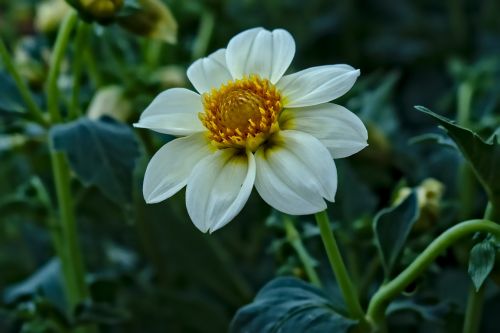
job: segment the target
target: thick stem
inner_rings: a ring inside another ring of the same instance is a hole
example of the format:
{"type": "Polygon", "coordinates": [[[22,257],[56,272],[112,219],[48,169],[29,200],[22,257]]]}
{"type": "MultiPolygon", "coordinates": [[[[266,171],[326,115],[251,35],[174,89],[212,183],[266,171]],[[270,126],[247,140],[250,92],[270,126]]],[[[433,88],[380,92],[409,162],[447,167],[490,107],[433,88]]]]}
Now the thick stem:
{"type": "Polygon", "coordinates": [[[358,298],[357,292],[350,279],[346,268],[338,247],[332,230],[331,230],[328,216],[326,210],[315,215],[316,220],[319,227],[324,246],[332,269],[335,275],[336,279],[350,315],[351,317],[359,320],[363,323],[365,320],[363,311],[358,298]]]}
{"type": "Polygon", "coordinates": [[[6,69],[10,74],[14,80],[15,83],[31,117],[32,117],[34,121],[45,127],[48,126],[48,121],[46,120],[42,111],[38,106],[33,97],[28,87],[17,70],[14,64],[2,39],[0,37],[0,57],[6,69]]]}
{"type": "Polygon", "coordinates": [[[295,227],[294,223],[288,216],[284,216],[283,220],[287,237],[288,240],[296,252],[299,258],[303,265],[308,278],[311,283],[316,286],[320,288],[322,285],[320,280],[314,267],[314,263],[311,257],[307,251],[303,243],[299,233],[295,227]]]}
{"type": "Polygon", "coordinates": [[[478,232],[488,232],[500,236],[500,226],[489,220],[470,220],[458,224],[446,231],[437,238],[402,272],[395,278],[379,288],[379,289],[373,296],[370,302],[367,313],[367,318],[376,329],[385,323],[385,311],[390,301],[397,296],[425,270],[434,260],[438,256],[447,248],[465,236],[478,232]]]}
{"type": "Polygon", "coordinates": [[[66,17],[60,27],[52,53],[47,82],[47,105],[52,123],[60,122],[62,118],[58,108],[59,102],[59,92],[57,84],[57,80],[59,75],[61,63],[70,37],[70,35],[78,20],[78,15],[76,11],[72,10],[66,17]]]}

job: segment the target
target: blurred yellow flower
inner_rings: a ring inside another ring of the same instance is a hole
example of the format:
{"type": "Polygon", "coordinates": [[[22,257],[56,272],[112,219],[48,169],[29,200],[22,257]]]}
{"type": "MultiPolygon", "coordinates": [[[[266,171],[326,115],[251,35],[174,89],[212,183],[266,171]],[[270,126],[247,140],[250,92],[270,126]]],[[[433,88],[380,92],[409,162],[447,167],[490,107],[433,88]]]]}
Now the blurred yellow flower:
{"type": "Polygon", "coordinates": [[[151,204],[167,199],[186,185],[186,203],[188,212],[195,226],[203,232],[213,232],[230,222],[242,209],[255,185],[259,194],[269,205],[287,214],[299,215],[316,213],[326,208],[325,199],[333,202],[337,188],[337,174],[333,159],[345,157],[355,153],[367,146],[367,131],[360,119],[344,107],[328,102],[343,95],[353,86],[360,72],[348,65],[329,65],[314,67],[284,76],[295,54],[295,41],[287,31],[280,29],[269,31],[262,28],[255,28],[240,33],[231,39],[226,49],[221,49],[193,63],[187,70],[187,76],[198,93],[182,88],[169,89],[158,95],[143,113],[136,127],[146,128],[159,132],[182,137],[167,143],[153,156],[146,170],[143,188],[145,200],[151,204]]]}

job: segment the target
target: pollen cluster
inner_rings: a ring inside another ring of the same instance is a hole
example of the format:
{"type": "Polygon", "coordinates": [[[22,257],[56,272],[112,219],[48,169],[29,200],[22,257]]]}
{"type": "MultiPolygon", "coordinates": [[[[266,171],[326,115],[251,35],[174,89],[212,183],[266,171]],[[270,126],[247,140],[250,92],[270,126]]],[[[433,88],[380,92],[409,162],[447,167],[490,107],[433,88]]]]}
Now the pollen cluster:
{"type": "Polygon", "coordinates": [[[217,89],[213,89],[203,95],[204,113],[199,114],[200,119],[205,127],[209,130],[209,137],[215,145],[222,148],[227,147],[246,148],[254,151],[274,132],[279,129],[278,124],[278,117],[282,107],[281,97],[275,86],[268,81],[257,76],[248,76],[234,81],[230,81],[217,89]]]}

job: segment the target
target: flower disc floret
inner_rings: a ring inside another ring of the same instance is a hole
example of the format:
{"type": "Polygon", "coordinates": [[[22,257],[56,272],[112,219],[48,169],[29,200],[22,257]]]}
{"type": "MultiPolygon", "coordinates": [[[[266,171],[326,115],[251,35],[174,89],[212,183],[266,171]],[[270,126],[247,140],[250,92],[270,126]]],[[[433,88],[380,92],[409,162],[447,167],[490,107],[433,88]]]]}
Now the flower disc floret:
{"type": "Polygon", "coordinates": [[[273,133],[279,130],[278,117],[282,109],[281,95],[274,85],[269,80],[253,75],[229,82],[202,95],[202,100],[205,112],[199,114],[200,120],[209,131],[209,139],[217,146],[223,148],[231,147],[236,148],[245,148],[254,151],[273,133]]]}

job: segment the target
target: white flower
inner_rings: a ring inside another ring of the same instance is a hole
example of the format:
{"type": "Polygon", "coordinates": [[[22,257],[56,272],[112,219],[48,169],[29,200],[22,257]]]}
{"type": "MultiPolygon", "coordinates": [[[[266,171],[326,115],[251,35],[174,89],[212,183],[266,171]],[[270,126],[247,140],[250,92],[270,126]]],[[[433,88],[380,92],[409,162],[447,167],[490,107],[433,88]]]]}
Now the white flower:
{"type": "Polygon", "coordinates": [[[330,65],[314,67],[289,75],[283,75],[289,66],[295,53],[295,41],[287,31],[280,29],[269,31],[262,28],[255,28],[240,33],[231,39],[227,47],[193,63],[187,70],[188,77],[198,93],[182,88],[168,89],[157,96],[144,112],[135,126],[181,137],[166,144],[153,156],[146,170],[143,188],[144,198],[149,204],[165,200],[187,185],[186,202],[188,212],[194,224],[203,232],[213,232],[230,222],[243,208],[254,186],[265,201],[277,210],[294,215],[312,214],[326,209],[325,199],[333,202],[337,188],[337,174],[333,159],[352,155],[367,146],[367,131],[360,119],[344,107],[328,102],[345,94],[353,85],[360,72],[347,65],[330,65]]]}

